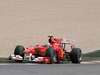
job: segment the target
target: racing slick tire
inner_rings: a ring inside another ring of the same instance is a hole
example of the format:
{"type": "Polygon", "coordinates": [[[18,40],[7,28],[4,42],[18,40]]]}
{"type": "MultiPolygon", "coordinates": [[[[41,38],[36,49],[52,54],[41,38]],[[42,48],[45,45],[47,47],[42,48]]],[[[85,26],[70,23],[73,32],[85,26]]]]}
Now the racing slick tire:
{"type": "Polygon", "coordinates": [[[19,56],[23,57],[24,60],[24,53],[25,49],[24,46],[20,45],[17,45],[14,51],[14,55],[21,55],[19,56]]]}
{"type": "Polygon", "coordinates": [[[81,49],[79,48],[73,48],[70,54],[70,58],[72,62],[72,63],[79,64],[80,64],[81,59],[80,61],[81,53],[81,49]]]}
{"type": "Polygon", "coordinates": [[[50,57],[50,64],[52,64],[56,62],[56,55],[54,49],[51,47],[49,47],[46,52],[46,56],[49,57],[50,57]]]}

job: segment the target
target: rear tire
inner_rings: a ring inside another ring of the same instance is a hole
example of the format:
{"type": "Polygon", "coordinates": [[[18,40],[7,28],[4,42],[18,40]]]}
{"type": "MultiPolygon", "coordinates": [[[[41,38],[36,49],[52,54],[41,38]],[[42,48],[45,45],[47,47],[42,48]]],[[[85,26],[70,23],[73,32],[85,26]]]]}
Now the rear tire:
{"type": "Polygon", "coordinates": [[[79,48],[73,48],[70,54],[70,56],[72,63],[79,64],[80,62],[81,53],[81,49],[79,48]]]}

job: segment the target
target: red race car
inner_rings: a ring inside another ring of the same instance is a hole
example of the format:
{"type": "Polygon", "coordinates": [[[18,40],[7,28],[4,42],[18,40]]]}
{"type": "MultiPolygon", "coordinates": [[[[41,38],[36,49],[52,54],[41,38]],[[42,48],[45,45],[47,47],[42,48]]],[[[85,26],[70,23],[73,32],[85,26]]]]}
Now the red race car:
{"type": "Polygon", "coordinates": [[[67,42],[62,42],[62,39],[55,38],[52,36],[48,36],[50,37],[48,41],[49,41],[49,45],[39,45],[39,44],[32,47],[24,48],[24,47],[20,45],[16,46],[15,51],[14,49],[14,54],[12,55],[10,55],[9,59],[11,60],[15,60],[17,62],[21,62],[26,61],[36,63],[43,63],[47,64],[60,63],[64,63],[62,62],[66,60],[64,59],[68,59],[72,61],[72,63],[80,63],[81,51],[81,49],[80,48],[76,48],[71,44],[67,42]],[[70,44],[71,51],[68,51],[67,53],[66,46],[70,44]]]}

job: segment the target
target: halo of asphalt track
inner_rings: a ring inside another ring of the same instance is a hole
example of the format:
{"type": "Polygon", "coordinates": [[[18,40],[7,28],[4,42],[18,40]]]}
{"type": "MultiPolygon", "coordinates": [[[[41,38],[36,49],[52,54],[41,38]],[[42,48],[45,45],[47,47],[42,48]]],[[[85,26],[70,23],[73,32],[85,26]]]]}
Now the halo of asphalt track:
{"type": "Polygon", "coordinates": [[[0,75],[100,75],[100,64],[0,64],[0,75]]]}

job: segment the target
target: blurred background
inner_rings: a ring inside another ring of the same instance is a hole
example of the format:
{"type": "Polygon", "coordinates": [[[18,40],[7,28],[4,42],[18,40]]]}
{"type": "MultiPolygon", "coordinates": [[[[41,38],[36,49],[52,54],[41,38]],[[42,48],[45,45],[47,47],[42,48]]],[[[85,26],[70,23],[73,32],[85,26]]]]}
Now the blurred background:
{"type": "Polygon", "coordinates": [[[100,24],[100,1],[98,0],[0,0],[0,57],[8,57],[10,53],[12,53],[16,45],[23,45],[26,47],[37,44],[37,43],[46,44],[47,44],[48,36],[48,35],[52,35],[68,39],[73,40],[74,40],[75,43],[77,47],[79,47],[82,49],[83,53],[89,52],[91,51],[100,49],[100,24]]]}

